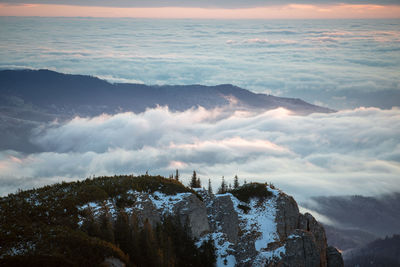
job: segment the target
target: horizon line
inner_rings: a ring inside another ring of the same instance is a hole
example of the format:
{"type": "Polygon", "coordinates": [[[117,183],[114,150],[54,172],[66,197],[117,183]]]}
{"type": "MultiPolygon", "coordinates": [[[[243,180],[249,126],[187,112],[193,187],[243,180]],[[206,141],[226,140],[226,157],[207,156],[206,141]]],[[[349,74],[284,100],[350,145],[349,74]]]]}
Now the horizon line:
{"type": "Polygon", "coordinates": [[[296,4],[268,6],[253,8],[209,8],[175,7],[130,8],[112,7],[86,6],[46,4],[0,4],[0,16],[5,17],[63,17],[68,18],[75,17],[98,18],[127,18],[170,19],[191,19],[242,20],[246,19],[251,20],[310,19],[400,19],[400,5],[365,5],[343,4],[321,5],[302,5],[296,4]]]}

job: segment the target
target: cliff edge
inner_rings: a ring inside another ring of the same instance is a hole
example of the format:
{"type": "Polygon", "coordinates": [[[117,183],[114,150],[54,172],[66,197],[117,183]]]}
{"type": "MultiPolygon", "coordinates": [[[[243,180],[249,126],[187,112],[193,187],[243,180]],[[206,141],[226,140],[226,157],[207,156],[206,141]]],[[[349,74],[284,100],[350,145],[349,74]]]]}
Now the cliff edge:
{"type": "Polygon", "coordinates": [[[71,261],[80,264],[84,262],[99,261],[105,266],[152,266],[148,260],[162,257],[163,261],[154,261],[154,266],[160,266],[160,262],[169,266],[180,266],[188,261],[197,260],[195,266],[209,266],[210,262],[214,262],[216,266],[267,266],[326,267],[343,266],[342,256],[334,247],[327,247],[325,232],[321,224],[316,221],[311,214],[301,214],[294,199],[271,185],[256,183],[245,184],[224,194],[213,194],[204,189],[191,189],[172,179],[147,176],[116,176],[91,179],[79,182],[58,184],[37,189],[19,192],[0,199],[0,235],[2,242],[0,246],[0,265],[4,266],[34,261],[51,266],[56,263],[71,261]],[[194,250],[187,250],[194,255],[184,259],[180,250],[184,245],[189,249],[191,245],[175,225],[181,225],[200,252],[194,250]],[[149,252],[150,247],[158,247],[154,255],[149,252]],[[89,255],[83,254],[83,249],[94,253],[89,255]],[[132,250],[128,244],[137,244],[132,250]],[[147,253],[147,258],[143,258],[143,253],[147,253]],[[137,243],[133,242],[135,238],[139,238],[137,243]],[[164,253],[171,253],[171,258],[164,253]],[[73,255],[81,257],[72,259],[73,255]]]}

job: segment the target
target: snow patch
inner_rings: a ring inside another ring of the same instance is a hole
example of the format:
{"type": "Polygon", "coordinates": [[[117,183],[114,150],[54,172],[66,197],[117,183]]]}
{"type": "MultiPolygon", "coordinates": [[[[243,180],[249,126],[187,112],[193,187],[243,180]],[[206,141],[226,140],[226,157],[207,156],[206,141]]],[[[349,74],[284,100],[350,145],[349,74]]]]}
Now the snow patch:
{"type": "Polygon", "coordinates": [[[268,243],[274,242],[279,239],[277,232],[277,226],[275,221],[276,213],[276,198],[280,191],[268,188],[268,190],[272,192],[273,196],[260,202],[259,199],[251,198],[248,204],[239,200],[231,194],[229,194],[234,205],[235,210],[238,214],[239,220],[241,221],[242,231],[249,232],[256,231],[260,233],[260,237],[255,241],[255,247],[258,252],[267,247],[268,243]],[[241,209],[237,207],[241,205],[251,208],[246,213],[241,209]]]}
{"type": "Polygon", "coordinates": [[[196,244],[197,247],[200,247],[203,242],[211,238],[214,242],[214,247],[215,245],[217,259],[216,266],[219,267],[232,267],[236,266],[237,261],[234,255],[232,255],[234,252],[232,243],[228,241],[224,233],[219,232],[215,232],[202,236],[196,244]]]}
{"type": "Polygon", "coordinates": [[[157,191],[152,194],[149,194],[148,196],[157,210],[162,210],[163,215],[164,214],[166,213],[171,214],[173,213],[173,209],[176,204],[182,201],[187,197],[191,195],[193,193],[178,193],[175,195],[167,195],[163,193],[157,191]]]}

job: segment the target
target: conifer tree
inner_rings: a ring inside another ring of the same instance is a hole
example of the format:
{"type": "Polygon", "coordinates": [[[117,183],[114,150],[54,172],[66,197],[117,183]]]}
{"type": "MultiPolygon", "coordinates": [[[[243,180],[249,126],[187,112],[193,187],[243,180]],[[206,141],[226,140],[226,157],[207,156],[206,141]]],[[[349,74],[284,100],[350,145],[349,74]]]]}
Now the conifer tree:
{"type": "Polygon", "coordinates": [[[213,192],[212,190],[211,179],[209,179],[208,184],[208,192],[210,196],[213,192]]]}
{"type": "Polygon", "coordinates": [[[176,169],[175,178],[174,176],[175,180],[179,181],[179,175],[180,177],[178,169],[176,169]]]}
{"type": "Polygon", "coordinates": [[[236,174],[234,178],[234,183],[233,188],[236,189],[240,186],[239,185],[238,177],[236,174]]]}
{"type": "Polygon", "coordinates": [[[218,194],[223,194],[227,192],[227,186],[224,179],[224,176],[222,176],[222,180],[220,188],[218,190],[218,194]]]}
{"type": "Polygon", "coordinates": [[[190,186],[192,188],[201,188],[201,183],[200,178],[197,178],[197,176],[196,171],[193,171],[193,174],[191,179],[190,186]]]}

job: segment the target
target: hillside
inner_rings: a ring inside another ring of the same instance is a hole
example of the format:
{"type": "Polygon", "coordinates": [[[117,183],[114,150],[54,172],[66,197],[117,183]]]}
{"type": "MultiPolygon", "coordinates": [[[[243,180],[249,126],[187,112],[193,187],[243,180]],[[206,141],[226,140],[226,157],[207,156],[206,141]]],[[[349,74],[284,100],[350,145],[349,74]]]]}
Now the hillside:
{"type": "MultiPolygon", "coordinates": [[[[377,237],[384,237],[388,235],[399,234],[400,224],[400,213],[398,212],[400,209],[400,193],[394,193],[392,194],[384,195],[377,197],[369,197],[357,195],[353,196],[314,197],[309,203],[302,203],[302,205],[323,215],[336,222],[336,228],[345,229],[350,229],[363,231],[377,237]]],[[[349,231],[345,234],[348,235],[349,231]]]]}
{"type": "Polygon", "coordinates": [[[378,266],[385,267],[400,266],[400,235],[394,235],[391,237],[386,237],[383,239],[378,239],[358,249],[349,252],[346,256],[346,266],[350,266],[369,267],[378,266]]]}
{"type": "Polygon", "coordinates": [[[2,106],[15,106],[22,103],[32,105],[48,113],[66,115],[94,116],[103,113],[111,114],[122,111],[143,112],[147,108],[162,106],[167,106],[172,110],[184,110],[194,107],[201,106],[208,109],[227,105],[233,100],[239,107],[266,110],[282,107],[300,114],[307,114],[317,112],[332,112],[332,110],[307,103],[299,99],[277,97],[264,94],[256,94],[244,89],[228,84],[213,86],[191,85],[180,86],[176,85],[154,86],[139,84],[128,84],[118,83],[112,84],[106,81],[90,76],[63,74],[47,70],[5,70],[0,72],[0,93],[2,106]]]}
{"type": "Polygon", "coordinates": [[[310,214],[300,214],[296,203],[293,198],[267,184],[249,183],[224,194],[212,194],[202,189],[191,189],[184,186],[177,180],[145,175],[137,177],[131,176],[102,177],[69,183],[64,183],[16,193],[0,199],[0,266],[26,265],[33,266],[100,266],[111,266],[111,262],[117,266],[188,266],[188,262],[192,266],[263,266],[342,266],[343,262],[337,250],[327,246],[324,229],[310,214]]]}
{"type": "Polygon", "coordinates": [[[2,70],[0,74],[0,150],[12,150],[24,152],[39,152],[41,148],[30,141],[32,132],[47,123],[69,120],[76,116],[85,117],[93,117],[104,113],[113,114],[124,112],[133,112],[138,113],[157,106],[167,106],[172,111],[181,111],[200,106],[210,109],[223,107],[228,112],[239,110],[263,111],[283,107],[297,114],[308,114],[316,112],[332,112],[332,110],[307,103],[299,99],[285,98],[262,94],[256,94],[244,89],[229,84],[213,86],[192,85],[182,86],[151,86],[139,84],[113,84],[95,77],[79,75],[69,75],[47,70],[2,70]]]}

